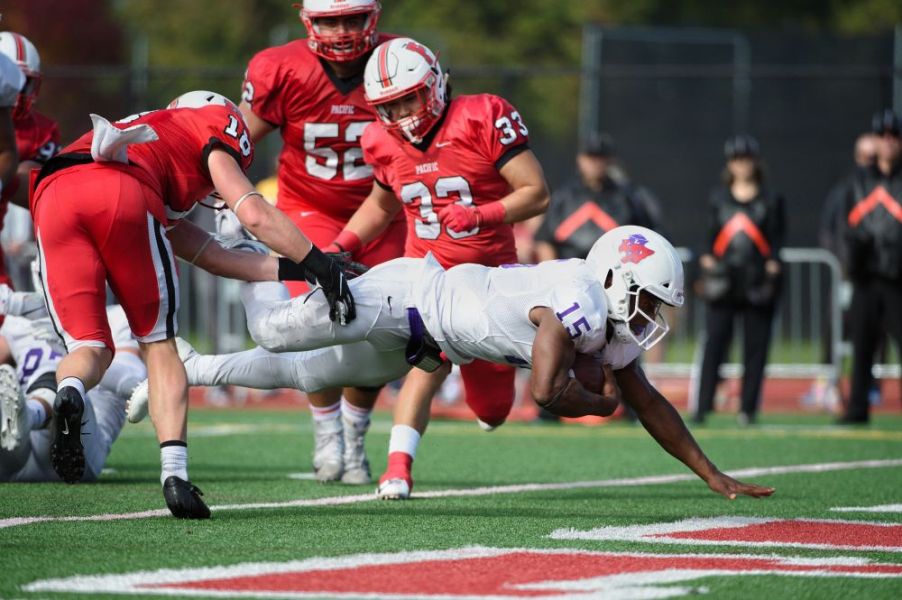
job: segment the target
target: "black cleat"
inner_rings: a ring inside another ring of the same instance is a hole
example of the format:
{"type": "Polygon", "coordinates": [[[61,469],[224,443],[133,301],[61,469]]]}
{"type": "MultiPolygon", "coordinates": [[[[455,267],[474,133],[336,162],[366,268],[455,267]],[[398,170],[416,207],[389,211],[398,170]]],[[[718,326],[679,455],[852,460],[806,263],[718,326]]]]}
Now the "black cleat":
{"type": "Polygon", "coordinates": [[[62,480],[68,483],[74,483],[82,479],[85,469],[85,460],[81,437],[82,420],[84,411],[84,400],[76,389],[66,385],[58,391],[53,408],[54,415],[52,436],[53,440],[50,449],[51,464],[62,480]]]}
{"type": "Polygon", "coordinates": [[[176,476],[168,476],[164,482],[163,487],[163,492],[166,503],[171,512],[176,518],[185,519],[208,519],[212,516],[210,510],[201,498],[203,494],[200,489],[190,483],[176,476]]]}

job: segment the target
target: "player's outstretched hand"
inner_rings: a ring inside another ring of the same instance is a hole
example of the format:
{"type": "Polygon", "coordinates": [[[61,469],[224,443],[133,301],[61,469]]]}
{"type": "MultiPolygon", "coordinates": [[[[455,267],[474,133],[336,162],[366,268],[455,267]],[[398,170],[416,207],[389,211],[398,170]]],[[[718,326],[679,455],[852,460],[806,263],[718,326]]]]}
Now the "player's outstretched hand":
{"type": "Polygon", "coordinates": [[[707,481],[709,488],[716,493],[721,495],[730,500],[735,500],[738,495],[744,495],[759,498],[771,496],[775,492],[775,488],[762,486],[755,484],[741,482],[723,473],[719,472],[707,481]]]}
{"type": "Polygon", "coordinates": [[[330,308],[329,317],[331,321],[338,321],[340,325],[346,325],[356,318],[356,310],[355,303],[348,284],[348,280],[339,263],[325,255],[315,245],[300,264],[323,290],[330,308]]]}
{"type": "Polygon", "coordinates": [[[369,269],[366,265],[353,260],[351,252],[343,251],[338,249],[330,250],[331,246],[324,248],[324,254],[339,264],[340,267],[348,279],[353,279],[366,273],[369,269]]]}

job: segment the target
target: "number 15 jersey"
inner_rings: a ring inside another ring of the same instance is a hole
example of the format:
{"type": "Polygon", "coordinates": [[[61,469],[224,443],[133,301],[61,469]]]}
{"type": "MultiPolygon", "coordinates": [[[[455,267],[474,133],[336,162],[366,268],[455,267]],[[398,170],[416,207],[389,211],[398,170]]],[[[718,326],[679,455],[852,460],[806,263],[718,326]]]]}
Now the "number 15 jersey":
{"type": "Polygon", "coordinates": [[[430,251],[443,266],[448,267],[463,263],[476,263],[491,266],[517,261],[512,227],[507,224],[458,232],[443,225],[438,221],[438,211],[453,203],[469,206],[478,206],[501,199],[512,190],[499,171],[511,158],[528,149],[528,131],[519,113],[505,99],[489,94],[456,97],[449,103],[444,114],[421,143],[413,144],[388,131],[379,123],[371,124],[364,133],[361,144],[366,162],[372,166],[377,184],[391,190],[403,203],[408,216],[407,257],[423,257],[430,251]]]}

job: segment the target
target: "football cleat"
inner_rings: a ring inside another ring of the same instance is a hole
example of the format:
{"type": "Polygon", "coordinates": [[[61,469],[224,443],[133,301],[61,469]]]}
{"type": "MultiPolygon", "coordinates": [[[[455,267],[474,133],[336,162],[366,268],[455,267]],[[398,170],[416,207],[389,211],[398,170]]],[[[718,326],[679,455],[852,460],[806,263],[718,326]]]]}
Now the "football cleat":
{"type": "Polygon", "coordinates": [[[495,430],[499,427],[505,422],[502,422],[496,425],[492,425],[478,418],[476,420],[478,425],[480,429],[486,432],[491,432],[495,430]]]}
{"type": "Polygon", "coordinates": [[[183,519],[209,519],[211,515],[210,509],[201,498],[203,494],[200,489],[190,483],[176,476],[168,476],[163,483],[163,493],[167,506],[175,518],[183,519]]]}
{"type": "Polygon", "coordinates": [[[53,407],[54,416],[52,434],[53,441],[50,448],[51,463],[56,473],[67,483],[73,483],[82,479],[85,469],[85,458],[81,438],[82,419],[84,412],[84,400],[78,391],[69,385],[59,389],[53,407]]]}
{"type": "Polygon", "coordinates": [[[407,480],[400,478],[391,478],[380,482],[376,492],[378,498],[382,500],[403,500],[410,498],[411,487],[407,480]]]}
{"type": "Polygon", "coordinates": [[[368,485],[372,482],[370,467],[366,454],[364,443],[366,434],[370,424],[368,419],[361,427],[343,419],[344,452],[343,456],[344,470],[341,479],[342,483],[353,485],[368,485]]]}
{"type": "Polygon", "coordinates": [[[321,421],[314,420],[314,428],[315,446],[313,460],[313,466],[316,480],[322,483],[338,481],[342,478],[343,470],[344,440],[342,422],[340,418],[321,421]]]}
{"type": "Polygon", "coordinates": [[[149,383],[147,379],[143,379],[135,388],[126,403],[126,412],[127,420],[131,423],[138,423],[148,416],[149,392],[149,383]]]}
{"type": "Polygon", "coordinates": [[[23,439],[29,432],[27,428],[27,415],[24,396],[21,391],[15,370],[10,365],[2,364],[0,368],[0,420],[0,448],[9,451],[13,451],[21,445],[23,439]]]}

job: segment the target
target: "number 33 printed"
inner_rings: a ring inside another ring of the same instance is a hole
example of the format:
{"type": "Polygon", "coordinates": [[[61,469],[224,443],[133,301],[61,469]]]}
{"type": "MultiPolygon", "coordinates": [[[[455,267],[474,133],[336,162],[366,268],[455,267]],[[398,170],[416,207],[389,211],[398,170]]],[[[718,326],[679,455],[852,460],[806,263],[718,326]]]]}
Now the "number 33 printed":
{"type": "Polygon", "coordinates": [[[501,131],[502,135],[499,141],[504,145],[509,145],[518,139],[519,136],[528,136],[528,130],[518,111],[512,111],[509,116],[502,116],[495,121],[494,126],[501,131]],[[516,125],[516,131],[514,128],[516,125]]]}

